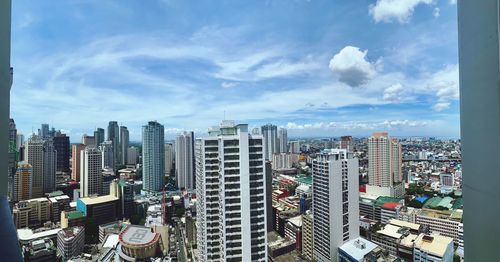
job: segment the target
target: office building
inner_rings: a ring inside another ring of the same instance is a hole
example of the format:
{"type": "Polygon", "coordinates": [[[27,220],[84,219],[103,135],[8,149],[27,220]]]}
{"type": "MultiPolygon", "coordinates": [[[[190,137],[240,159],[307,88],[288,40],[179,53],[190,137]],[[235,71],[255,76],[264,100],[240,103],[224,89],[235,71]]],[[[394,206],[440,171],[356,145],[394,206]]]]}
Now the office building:
{"type": "Polygon", "coordinates": [[[358,191],[359,181],[359,174],[358,159],[352,157],[352,154],[345,149],[332,149],[330,150],[325,150],[314,160],[312,165],[313,183],[313,194],[312,199],[313,203],[312,214],[314,218],[313,225],[313,255],[317,262],[338,261],[338,248],[349,240],[359,237],[359,195],[358,191]]]}
{"type": "Polygon", "coordinates": [[[117,122],[115,121],[110,121],[108,125],[107,132],[107,140],[112,142],[113,150],[113,158],[115,162],[115,164],[120,162],[119,161],[119,152],[120,148],[119,145],[119,140],[120,130],[117,122]]]}
{"type": "Polygon", "coordinates": [[[116,221],[119,214],[120,205],[119,200],[116,196],[112,195],[96,196],[80,198],[77,201],[76,210],[82,212],[87,219],[91,217],[96,230],[99,225],[116,221]]]}
{"type": "Polygon", "coordinates": [[[112,141],[107,140],[109,141],[104,141],[99,147],[100,150],[102,154],[102,168],[107,169],[115,169],[114,152],[113,145],[112,141]]]}
{"type": "Polygon", "coordinates": [[[265,184],[265,161],[263,151],[263,140],[261,136],[250,135],[246,124],[235,125],[233,121],[223,121],[219,128],[210,129],[208,137],[197,140],[196,146],[197,202],[197,231],[198,261],[205,261],[267,261],[266,198],[268,194],[265,184]]]}
{"type": "Polygon", "coordinates": [[[283,128],[279,128],[278,132],[279,150],[280,153],[287,153],[288,151],[288,140],[287,129],[283,128]]]}
{"type": "Polygon", "coordinates": [[[272,155],[275,153],[279,152],[279,143],[277,131],[277,126],[270,124],[268,124],[261,127],[261,133],[263,137],[264,143],[264,151],[265,159],[268,160],[272,160],[272,155]]]}
{"type": "Polygon", "coordinates": [[[189,189],[195,189],[194,164],[194,132],[184,132],[176,137],[175,148],[175,158],[176,176],[177,184],[180,189],[184,188],[189,189]]]}
{"type": "Polygon", "coordinates": [[[449,194],[453,192],[454,188],[454,175],[449,173],[441,173],[440,176],[440,188],[441,194],[449,194]]]}
{"type": "Polygon", "coordinates": [[[293,168],[293,164],[297,162],[298,160],[298,156],[297,154],[285,153],[275,153],[277,154],[273,154],[272,163],[272,169],[275,170],[289,169],[293,168]]]}
{"type": "Polygon", "coordinates": [[[60,221],[61,215],[60,215],[62,211],[69,211],[70,209],[70,200],[69,196],[65,195],[59,195],[51,197],[48,198],[50,206],[51,214],[51,221],[55,223],[60,221]]]}
{"type": "Polygon", "coordinates": [[[82,137],[82,144],[84,144],[86,146],[90,146],[94,147],[97,146],[95,137],[93,136],[89,136],[91,135],[84,134],[82,137]]]}
{"type": "Polygon", "coordinates": [[[33,169],[31,165],[27,162],[19,162],[14,179],[13,197],[12,201],[18,201],[27,200],[32,198],[32,175],[33,169]]]}
{"type": "Polygon", "coordinates": [[[41,139],[37,136],[33,136],[26,142],[26,160],[32,167],[32,197],[42,197],[45,193],[49,193],[55,190],[56,154],[52,140],[41,139]]]}
{"type": "Polygon", "coordinates": [[[40,198],[36,198],[18,202],[14,205],[13,212],[14,221],[17,228],[31,227],[35,227],[40,225],[47,221],[51,220],[50,203],[48,199],[44,197],[40,198]]]}
{"type": "Polygon", "coordinates": [[[105,140],[105,130],[102,128],[97,128],[94,132],[94,136],[96,143],[97,146],[100,146],[105,140]]]}
{"type": "Polygon", "coordinates": [[[397,139],[391,138],[389,137],[388,133],[383,132],[381,133],[374,133],[368,140],[368,172],[369,182],[366,188],[366,193],[379,196],[402,197],[404,194],[404,183],[402,183],[402,159],[401,146],[397,139]]]}
{"type": "MultiPolygon", "coordinates": [[[[165,144],[165,175],[169,176],[172,174],[174,154],[174,149],[172,144],[167,144],[169,143],[165,144]]],[[[193,171],[194,173],[194,170],[193,171]]]]}
{"type": "Polygon", "coordinates": [[[120,161],[121,165],[126,165],[127,163],[128,158],[127,153],[128,155],[129,141],[129,132],[126,126],[120,126],[120,161]]]}
{"type": "Polygon", "coordinates": [[[341,138],[340,145],[340,149],[345,149],[349,151],[349,152],[353,152],[354,150],[353,145],[353,141],[352,136],[342,136],[341,138]]]}
{"type": "Polygon", "coordinates": [[[139,149],[136,147],[132,146],[127,149],[127,165],[136,165],[138,162],[139,153],[139,149]]]}
{"type": "Polygon", "coordinates": [[[420,234],[415,241],[413,253],[414,253],[414,262],[444,262],[453,261],[453,254],[454,250],[453,245],[453,239],[448,237],[437,234],[425,235],[427,234],[420,234]]]}
{"type": "Polygon", "coordinates": [[[71,165],[72,170],[71,179],[77,182],[81,181],[80,180],[80,169],[81,151],[85,149],[86,146],[82,144],[76,144],[72,145],[72,167],[71,165]]]}
{"type": "Polygon", "coordinates": [[[50,137],[49,132],[49,124],[41,124],[41,129],[39,129],[39,131],[38,136],[42,138],[48,138],[50,137]]]}
{"type": "Polygon", "coordinates": [[[298,141],[290,141],[289,144],[289,153],[296,154],[300,154],[300,142],[298,141]]]}
{"type": "Polygon", "coordinates": [[[81,161],[80,159],[81,170],[80,193],[80,197],[88,197],[94,195],[98,195],[102,194],[102,152],[98,148],[94,147],[86,147],[81,154],[81,161]]]}
{"type": "Polygon", "coordinates": [[[56,151],[56,160],[57,158],[56,171],[58,172],[62,172],[69,173],[70,169],[69,165],[70,161],[69,159],[70,157],[70,137],[64,134],[60,134],[58,135],[57,135],[53,138],[54,148],[56,151]]]}
{"type": "Polygon", "coordinates": [[[159,191],[163,189],[164,183],[164,126],[155,121],[151,121],[146,125],[142,127],[142,141],[143,145],[142,150],[143,176],[143,190],[148,191],[159,191]]]}
{"type": "Polygon", "coordinates": [[[462,220],[463,214],[463,210],[458,209],[456,210],[437,210],[423,208],[421,212],[416,215],[416,224],[424,225],[428,227],[431,233],[436,233],[452,238],[455,244],[458,245],[460,240],[460,236],[459,232],[463,225],[462,220]]]}
{"type": "MultiPolygon", "coordinates": [[[[19,151],[21,147],[25,146],[24,145],[24,135],[18,132],[17,131],[16,140],[16,149],[19,151]]],[[[22,155],[19,156],[22,157],[22,155]]]]}
{"type": "Polygon", "coordinates": [[[58,252],[62,257],[65,260],[81,255],[83,252],[85,241],[85,232],[84,227],[71,227],[73,228],[68,228],[60,230],[57,235],[57,246],[58,252]]]}

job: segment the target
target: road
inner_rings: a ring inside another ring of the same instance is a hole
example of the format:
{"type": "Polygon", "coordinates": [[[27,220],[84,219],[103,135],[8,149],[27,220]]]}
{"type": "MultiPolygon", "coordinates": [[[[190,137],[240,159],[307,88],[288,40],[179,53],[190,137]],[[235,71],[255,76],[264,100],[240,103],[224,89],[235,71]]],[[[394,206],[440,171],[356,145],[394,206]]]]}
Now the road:
{"type": "Polygon", "coordinates": [[[184,243],[184,239],[180,231],[180,227],[178,223],[175,228],[176,240],[178,244],[177,246],[178,248],[178,261],[181,262],[185,262],[189,261],[187,259],[186,248],[184,243]]]}

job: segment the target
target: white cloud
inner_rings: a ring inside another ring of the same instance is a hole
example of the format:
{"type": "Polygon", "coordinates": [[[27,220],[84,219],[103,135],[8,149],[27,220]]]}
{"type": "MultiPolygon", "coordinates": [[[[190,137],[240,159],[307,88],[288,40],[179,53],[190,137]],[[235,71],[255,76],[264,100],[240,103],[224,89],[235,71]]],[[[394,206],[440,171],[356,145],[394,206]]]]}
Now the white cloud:
{"type": "Polygon", "coordinates": [[[433,15],[436,19],[437,18],[440,16],[440,9],[436,7],[436,9],[435,7],[433,11],[433,15]]]}
{"type": "Polygon", "coordinates": [[[415,127],[422,127],[427,125],[429,121],[422,121],[400,120],[385,120],[381,121],[359,121],[337,122],[320,122],[310,123],[298,124],[294,122],[288,122],[284,127],[290,130],[312,130],[316,129],[331,130],[363,130],[367,131],[380,130],[387,130],[404,128],[415,127]]]}
{"type": "Polygon", "coordinates": [[[352,87],[356,87],[365,84],[375,76],[377,72],[377,67],[382,65],[381,60],[373,63],[366,60],[367,50],[361,51],[358,47],[346,46],[330,60],[329,67],[338,78],[338,80],[352,87]]]}
{"type": "Polygon", "coordinates": [[[389,87],[384,90],[383,99],[387,101],[400,101],[404,98],[402,98],[403,86],[399,83],[397,83],[389,87]]]}
{"type": "Polygon", "coordinates": [[[369,7],[369,13],[377,23],[380,22],[391,22],[396,20],[400,23],[407,23],[412,15],[416,7],[421,4],[431,5],[435,0],[377,0],[376,4],[371,4],[369,7]]]}
{"type": "Polygon", "coordinates": [[[236,82],[225,82],[225,81],[221,83],[221,87],[222,87],[227,89],[236,87],[240,84],[236,82]]]}
{"type": "Polygon", "coordinates": [[[457,2],[457,0],[451,0],[448,2],[452,5],[456,4],[457,2]]]}
{"type": "Polygon", "coordinates": [[[434,110],[438,112],[448,109],[450,106],[450,102],[440,102],[436,103],[433,107],[434,110]]]}

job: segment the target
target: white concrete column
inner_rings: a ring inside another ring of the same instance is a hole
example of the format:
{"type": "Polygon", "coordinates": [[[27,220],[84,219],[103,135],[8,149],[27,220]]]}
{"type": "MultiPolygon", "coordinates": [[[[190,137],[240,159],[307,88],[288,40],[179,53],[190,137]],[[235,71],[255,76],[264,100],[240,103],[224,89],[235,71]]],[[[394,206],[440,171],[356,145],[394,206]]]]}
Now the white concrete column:
{"type": "Polygon", "coordinates": [[[464,224],[464,233],[465,261],[498,261],[498,243],[497,239],[500,234],[500,211],[498,205],[500,198],[500,163],[499,159],[500,145],[500,49],[499,33],[500,9],[499,0],[458,0],[459,59],[460,69],[461,129],[463,166],[464,224]]]}
{"type": "Polygon", "coordinates": [[[10,66],[10,50],[11,28],[11,0],[1,0],[0,3],[0,197],[7,196],[8,172],[7,174],[8,166],[8,127],[9,117],[10,95],[10,89],[12,81],[10,66]]]}

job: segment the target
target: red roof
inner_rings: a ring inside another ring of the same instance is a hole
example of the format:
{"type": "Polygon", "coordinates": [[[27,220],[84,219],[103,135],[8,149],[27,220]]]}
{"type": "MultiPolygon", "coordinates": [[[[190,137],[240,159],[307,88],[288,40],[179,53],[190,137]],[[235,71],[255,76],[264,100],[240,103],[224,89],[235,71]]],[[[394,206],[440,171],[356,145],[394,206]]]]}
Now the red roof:
{"type": "Polygon", "coordinates": [[[399,204],[400,203],[392,202],[387,202],[383,204],[382,207],[382,208],[387,209],[392,209],[392,210],[396,209],[396,208],[399,204]]]}
{"type": "Polygon", "coordinates": [[[360,185],[359,188],[359,192],[367,193],[366,192],[366,185],[360,185]]]}

